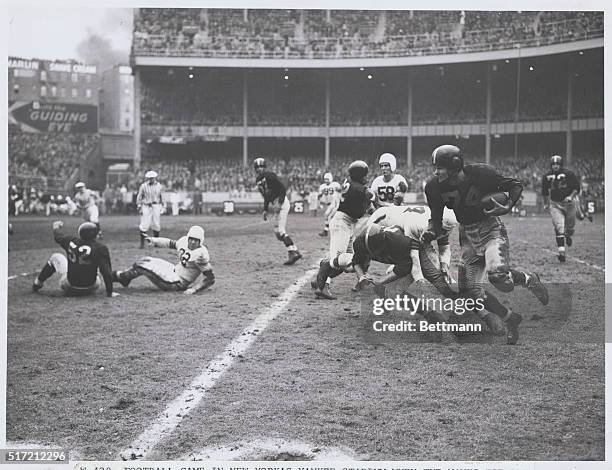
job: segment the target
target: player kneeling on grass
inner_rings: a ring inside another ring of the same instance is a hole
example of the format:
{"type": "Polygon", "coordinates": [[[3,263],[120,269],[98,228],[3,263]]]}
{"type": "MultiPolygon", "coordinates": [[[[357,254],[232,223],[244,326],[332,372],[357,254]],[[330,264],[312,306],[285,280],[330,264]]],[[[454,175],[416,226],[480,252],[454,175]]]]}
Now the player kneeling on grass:
{"type": "Polygon", "coordinates": [[[34,292],[39,291],[43,286],[44,281],[57,272],[60,276],[59,284],[61,289],[69,296],[76,296],[93,294],[100,286],[101,282],[97,274],[99,269],[105,284],[107,296],[111,297],[119,294],[113,292],[111,263],[108,248],[95,240],[98,235],[98,228],[93,222],[86,222],[80,225],[78,231],[78,237],[65,236],[61,233],[62,221],[55,221],[53,225],[54,240],[63,247],[67,256],[60,253],[54,253],[43,267],[32,286],[34,292]]]}
{"type": "Polygon", "coordinates": [[[145,257],[135,262],[129,270],[113,272],[113,281],[118,282],[126,288],[132,280],[140,276],[146,276],[151,282],[164,291],[182,291],[186,294],[193,294],[214,285],[215,277],[211,267],[209,253],[204,244],[204,229],[199,226],[192,226],[186,235],[177,240],[173,240],[162,237],[148,237],[144,240],[154,247],[171,248],[178,250],[179,262],[175,265],[163,259],[151,257],[145,257]]]}

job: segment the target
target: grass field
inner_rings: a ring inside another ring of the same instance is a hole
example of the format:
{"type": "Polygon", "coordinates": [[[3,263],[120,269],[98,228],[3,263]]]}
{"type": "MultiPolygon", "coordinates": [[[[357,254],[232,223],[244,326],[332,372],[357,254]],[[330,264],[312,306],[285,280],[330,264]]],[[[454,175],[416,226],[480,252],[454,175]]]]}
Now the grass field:
{"type": "MultiPolygon", "coordinates": [[[[518,346],[506,346],[503,338],[484,335],[477,341],[419,338],[402,341],[369,341],[365,329],[370,314],[351,290],[354,275],[343,275],[334,281],[335,302],[315,300],[305,276],[326,253],[328,241],[317,236],[321,220],[291,214],[288,227],[306,257],[291,268],[281,265],[287,255],[268,225],[255,216],[228,217],[163,217],[163,236],[179,238],[196,222],[204,226],[217,282],[211,290],[193,296],[159,291],[143,277],[125,289],[117,285],[120,297],[64,298],[52,277],[37,295],[30,290],[34,275],[59,247],[53,243],[50,218],[19,218],[12,220],[16,233],[9,238],[7,439],[12,442],[33,442],[72,449],[76,457],[89,460],[131,458],[130,446],[164,416],[165,410],[204,371],[217,377],[209,388],[197,387],[183,402],[194,404],[170,417],[175,423],[156,434],[145,454],[146,459],[221,458],[285,460],[327,458],[334,455],[365,460],[602,460],[604,456],[604,226],[601,215],[592,223],[579,223],[567,264],[557,262],[551,223],[548,218],[506,219],[511,242],[511,254],[515,267],[536,270],[550,286],[551,305],[542,308],[526,290],[499,296],[525,315],[518,346]],[[252,329],[250,347],[223,364],[223,374],[206,368],[257,318],[265,312],[275,312],[266,329],[252,329]]],[[[109,245],[114,269],[126,268],[145,253],[175,261],[172,249],[138,249],[137,217],[103,217],[104,243],[109,245]]],[[[66,232],[77,231],[79,218],[64,219],[66,232]]],[[[456,234],[452,241],[455,274],[458,251],[456,234]]],[[[374,265],[373,273],[383,273],[382,265],[374,265]]]]}

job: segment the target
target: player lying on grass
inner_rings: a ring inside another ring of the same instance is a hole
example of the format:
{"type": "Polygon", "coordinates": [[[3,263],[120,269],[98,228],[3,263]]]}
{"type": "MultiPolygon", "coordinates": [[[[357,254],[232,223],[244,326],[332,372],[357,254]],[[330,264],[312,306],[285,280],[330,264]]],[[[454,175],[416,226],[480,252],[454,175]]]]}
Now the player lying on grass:
{"type": "Polygon", "coordinates": [[[515,286],[522,286],[532,292],[543,305],[548,304],[548,292],[536,273],[521,271],[510,267],[509,242],[506,229],[500,217],[510,212],[522,194],[523,186],[517,179],[501,176],[494,167],[484,164],[464,164],[460,149],[453,145],[441,145],[432,152],[432,163],[435,175],[429,179],[425,187],[426,198],[431,211],[430,227],[421,235],[421,243],[426,244],[438,238],[443,233],[443,213],[445,207],[453,210],[460,225],[460,236],[461,256],[458,275],[460,295],[467,298],[483,299],[485,308],[499,316],[507,325],[507,344],[516,344],[519,336],[518,327],[522,320],[522,316],[501,304],[492,302],[485,292],[483,284],[485,276],[494,287],[503,292],[512,292],[515,286]],[[508,193],[503,204],[491,196],[501,192],[508,193]]]}
{"type": "Polygon", "coordinates": [[[126,288],[132,280],[140,276],[145,276],[156,286],[165,291],[182,291],[186,294],[193,294],[214,285],[215,277],[211,267],[209,253],[204,244],[204,229],[199,226],[192,226],[186,235],[177,240],[173,240],[162,237],[146,237],[147,244],[156,247],[177,249],[179,262],[175,265],[165,260],[146,256],[134,263],[132,267],[124,271],[113,271],[113,280],[126,288]]]}
{"type": "Polygon", "coordinates": [[[61,231],[64,222],[55,221],[52,226],[55,241],[65,250],[66,256],[60,253],[53,254],[44,266],[33,283],[32,288],[35,293],[43,287],[43,283],[56,272],[60,275],[59,286],[68,296],[77,296],[93,294],[101,285],[98,275],[98,269],[103,277],[107,296],[111,297],[119,294],[113,293],[111,263],[108,247],[96,241],[99,228],[93,222],[85,222],[78,227],[78,237],[65,236],[61,231]]]}

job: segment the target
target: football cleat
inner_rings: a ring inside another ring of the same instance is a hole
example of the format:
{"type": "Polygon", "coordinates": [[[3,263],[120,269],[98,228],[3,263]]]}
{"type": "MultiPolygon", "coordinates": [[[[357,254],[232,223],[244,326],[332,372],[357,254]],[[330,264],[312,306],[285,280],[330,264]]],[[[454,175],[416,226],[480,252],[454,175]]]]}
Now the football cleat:
{"type": "Polygon", "coordinates": [[[373,290],[377,297],[381,298],[385,298],[386,293],[386,289],[384,285],[378,284],[379,285],[374,285],[373,290]]]}
{"type": "Polygon", "coordinates": [[[43,287],[43,283],[42,283],[37,279],[36,278],[33,282],[32,287],[33,292],[38,292],[43,287]]]}
{"type": "Polygon", "coordinates": [[[288,252],[288,260],[284,262],[284,265],[292,265],[304,256],[297,250],[293,250],[288,252]]]}
{"type": "Polygon", "coordinates": [[[522,320],[522,316],[520,314],[511,311],[509,318],[505,320],[507,332],[506,334],[507,344],[511,345],[515,345],[518,341],[519,337],[518,327],[522,320]]]}
{"type": "Polygon", "coordinates": [[[326,284],[322,289],[316,289],[315,292],[315,298],[319,299],[336,300],[336,298],[331,292],[329,285],[326,284]]]}
{"type": "Polygon", "coordinates": [[[114,278],[124,287],[128,287],[131,281],[130,279],[127,279],[123,277],[123,271],[115,271],[114,274],[114,278]]]}
{"type": "Polygon", "coordinates": [[[328,231],[323,230],[323,231],[319,233],[319,236],[322,237],[327,237],[328,235],[328,231]]]}
{"type": "Polygon", "coordinates": [[[562,263],[564,263],[566,260],[566,255],[563,253],[559,253],[557,256],[558,260],[562,263]]]}
{"type": "Polygon", "coordinates": [[[567,246],[570,247],[572,246],[573,242],[571,236],[565,236],[565,241],[567,246]]]}
{"type": "Polygon", "coordinates": [[[504,335],[505,331],[504,326],[500,319],[495,314],[488,312],[482,319],[489,329],[493,335],[498,336],[504,335]]]}
{"type": "Polygon", "coordinates": [[[536,297],[543,305],[547,305],[549,301],[549,296],[548,291],[545,285],[541,281],[537,273],[529,273],[529,279],[526,286],[529,291],[533,293],[536,297]]]}

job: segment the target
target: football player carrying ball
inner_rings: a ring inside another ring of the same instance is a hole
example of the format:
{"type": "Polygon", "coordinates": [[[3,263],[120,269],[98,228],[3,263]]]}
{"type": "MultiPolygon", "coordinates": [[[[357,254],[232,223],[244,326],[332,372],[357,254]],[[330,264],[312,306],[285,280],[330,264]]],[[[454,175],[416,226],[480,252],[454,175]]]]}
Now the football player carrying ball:
{"type": "Polygon", "coordinates": [[[500,217],[510,212],[513,206],[520,198],[523,188],[522,183],[516,179],[502,176],[492,166],[484,164],[464,164],[463,157],[460,149],[453,145],[441,145],[432,152],[432,162],[435,175],[426,182],[425,192],[431,212],[430,228],[421,235],[421,243],[430,243],[443,232],[442,221],[444,206],[453,209],[460,225],[459,234],[461,250],[458,278],[460,292],[464,297],[484,299],[485,308],[502,318],[506,322],[508,344],[516,344],[519,336],[518,327],[522,320],[522,316],[500,304],[496,305],[488,300],[482,283],[486,274],[494,287],[503,292],[511,292],[516,285],[524,287],[533,293],[542,304],[548,304],[548,292],[536,273],[520,271],[509,267],[509,243],[506,229],[500,217]],[[503,204],[496,199],[491,199],[492,206],[488,209],[483,209],[482,200],[485,195],[506,191],[509,196],[507,203],[503,204]]]}

